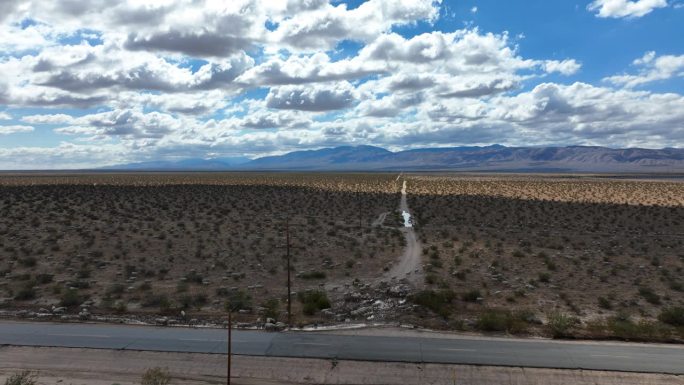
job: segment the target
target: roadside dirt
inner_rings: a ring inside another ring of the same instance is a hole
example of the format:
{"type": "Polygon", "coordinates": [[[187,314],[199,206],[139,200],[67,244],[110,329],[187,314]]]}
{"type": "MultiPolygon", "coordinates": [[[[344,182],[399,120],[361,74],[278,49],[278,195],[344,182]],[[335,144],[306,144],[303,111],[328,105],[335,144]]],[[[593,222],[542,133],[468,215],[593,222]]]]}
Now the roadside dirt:
{"type": "MultiPolygon", "coordinates": [[[[513,384],[566,385],[570,384],[640,385],[652,384],[683,385],[684,380],[681,376],[593,371],[490,367],[454,365],[369,362],[234,356],[232,368],[232,385],[347,384],[383,384],[387,385],[420,384],[451,385],[455,384],[486,385],[513,384]]],[[[226,376],[226,356],[186,353],[166,353],[81,349],[14,347],[1,347],[0,352],[0,381],[4,381],[11,374],[23,370],[33,370],[38,376],[38,384],[109,385],[130,385],[139,384],[141,375],[147,368],[156,367],[167,368],[173,377],[172,385],[224,384],[226,376]]]]}

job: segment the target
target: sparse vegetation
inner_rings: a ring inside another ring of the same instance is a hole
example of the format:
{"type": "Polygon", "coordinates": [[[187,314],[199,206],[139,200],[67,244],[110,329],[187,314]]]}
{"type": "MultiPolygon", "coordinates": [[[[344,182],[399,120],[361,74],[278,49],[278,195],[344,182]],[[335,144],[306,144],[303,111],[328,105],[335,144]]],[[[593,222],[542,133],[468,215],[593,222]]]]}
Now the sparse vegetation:
{"type": "Polygon", "coordinates": [[[684,327],[684,307],[672,307],[663,310],[658,317],[661,322],[674,326],[680,327],[684,327]]]}
{"type": "Polygon", "coordinates": [[[303,304],[303,313],[310,316],[315,314],[319,311],[325,309],[330,308],[331,304],[325,292],[321,291],[310,291],[304,292],[298,294],[299,301],[303,304]]]}
{"type": "Polygon", "coordinates": [[[476,324],[476,328],[482,331],[505,332],[516,334],[520,334],[526,332],[528,326],[525,313],[515,313],[509,310],[501,309],[487,309],[479,314],[476,324]]]}
{"type": "Polygon", "coordinates": [[[430,290],[424,290],[413,295],[410,299],[415,303],[428,309],[441,316],[446,318],[451,312],[450,305],[457,295],[452,291],[448,290],[442,290],[438,291],[430,290]]]}
{"type": "Polygon", "coordinates": [[[585,176],[404,175],[409,181],[408,201],[422,248],[424,289],[404,292],[401,276],[379,289],[376,280],[392,268],[406,241],[399,229],[403,221],[396,209],[400,196],[396,174],[346,174],[170,173],[166,174],[115,174],[5,175],[0,180],[0,276],[5,282],[0,288],[3,308],[37,310],[47,303],[68,307],[67,313],[77,313],[85,301],[90,312],[155,314],[223,317],[229,308],[239,320],[278,319],[286,302],[286,274],[284,216],[290,217],[292,286],[299,300],[292,303],[299,322],[340,322],[347,318],[372,319],[373,315],[428,327],[578,337],[667,340],[682,335],[682,275],[684,264],[684,182],[614,180],[585,176]],[[385,315],[380,310],[387,302],[393,309],[385,315]]]}
{"type": "Polygon", "coordinates": [[[21,371],[23,372],[13,374],[5,380],[5,385],[36,385],[37,383],[36,379],[36,375],[30,371],[21,371]]]}
{"type": "Polygon", "coordinates": [[[168,371],[168,370],[157,367],[146,370],[144,373],[141,380],[141,385],[166,385],[170,384],[171,380],[171,376],[168,371]]]}
{"type": "Polygon", "coordinates": [[[554,338],[560,338],[569,337],[571,328],[576,325],[577,319],[565,314],[558,312],[554,312],[548,315],[548,327],[551,333],[554,338]]]}

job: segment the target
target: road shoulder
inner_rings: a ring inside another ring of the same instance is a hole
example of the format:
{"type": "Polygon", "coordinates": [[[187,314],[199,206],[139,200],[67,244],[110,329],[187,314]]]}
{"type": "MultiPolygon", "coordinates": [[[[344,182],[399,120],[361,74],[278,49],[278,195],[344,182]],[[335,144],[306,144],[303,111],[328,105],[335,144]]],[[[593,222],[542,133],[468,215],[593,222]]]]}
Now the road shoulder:
{"type": "MultiPolygon", "coordinates": [[[[235,356],[233,360],[234,384],[288,385],[293,384],[353,384],[364,385],[387,384],[469,384],[478,385],[503,384],[535,384],[558,385],[574,384],[643,385],[647,384],[680,385],[684,383],[684,376],[656,374],[624,373],[596,371],[516,368],[456,365],[395,363],[351,361],[339,361],[327,359],[305,359],[235,356]]],[[[40,384],[53,384],[62,383],[97,385],[131,385],[139,383],[140,375],[145,369],[156,366],[168,368],[174,378],[173,384],[185,384],[192,385],[224,383],[226,370],[226,356],[212,354],[174,353],[58,348],[6,347],[0,347],[0,383],[12,373],[27,369],[38,373],[40,384]]]]}

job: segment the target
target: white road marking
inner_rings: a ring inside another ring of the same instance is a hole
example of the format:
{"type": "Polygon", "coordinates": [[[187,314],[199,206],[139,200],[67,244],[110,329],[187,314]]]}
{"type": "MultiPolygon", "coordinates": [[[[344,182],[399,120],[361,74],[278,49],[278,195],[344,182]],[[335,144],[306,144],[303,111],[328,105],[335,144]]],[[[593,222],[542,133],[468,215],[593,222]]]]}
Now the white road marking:
{"type": "MultiPolygon", "coordinates": [[[[227,344],[227,339],[194,339],[191,338],[187,339],[179,339],[179,341],[198,342],[226,342],[227,344]]],[[[238,340],[232,339],[231,343],[239,343],[248,342],[243,340],[238,340]]]]}
{"type": "Polygon", "coordinates": [[[629,356],[614,355],[606,354],[595,354],[593,355],[589,355],[592,357],[602,357],[619,358],[633,358],[629,356]]]}
{"type": "Polygon", "coordinates": [[[447,351],[457,351],[470,352],[474,352],[477,350],[473,349],[466,349],[448,348],[441,348],[438,350],[447,351]]]}
{"type": "Polygon", "coordinates": [[[51,336],[55,336],[74,337],[78,337],[97,338],[112,338],[112,336],[104,335],[94,335],[74,334],[67,334],[54,333],[50,334],[46,334],[46,335],[51,336]]]}

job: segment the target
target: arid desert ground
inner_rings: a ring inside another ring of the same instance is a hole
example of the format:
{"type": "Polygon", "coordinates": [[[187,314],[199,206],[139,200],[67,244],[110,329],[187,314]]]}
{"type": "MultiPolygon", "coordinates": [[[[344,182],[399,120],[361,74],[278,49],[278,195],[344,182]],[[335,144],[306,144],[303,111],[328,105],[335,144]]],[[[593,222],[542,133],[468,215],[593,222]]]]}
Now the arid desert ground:
{"type": "Polygon", "coordinates": [[[437,329],[522,335],[664,341],[684,339],[684,183],[681,179],[651,180],[585,175],[544,175],[285,173],[55,173],[51,174],[3,174],[0,178],[0,314],[4,317],[61,320],[143,321],[157,323],[222,323],[229,308],[243,327],[287,322],[287,240],[289,235],[292,288],[292,325],[401,324],[437,329]],[[411,214],[411,227],[406,227],[402,211],[411,214]]]}

